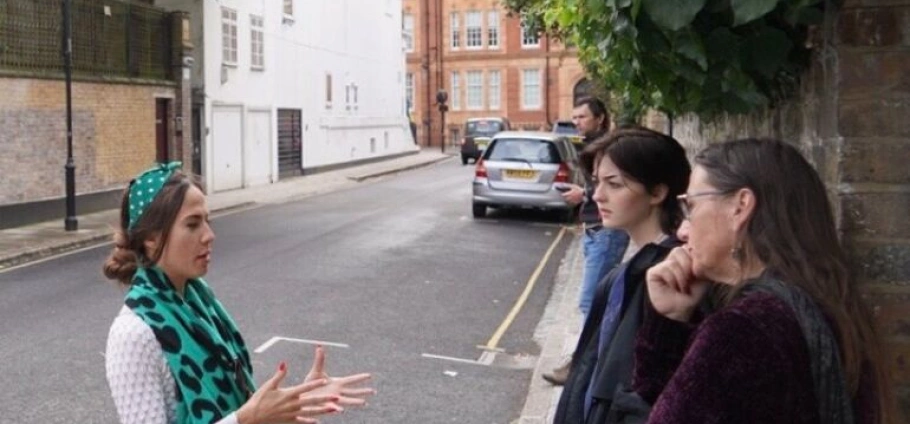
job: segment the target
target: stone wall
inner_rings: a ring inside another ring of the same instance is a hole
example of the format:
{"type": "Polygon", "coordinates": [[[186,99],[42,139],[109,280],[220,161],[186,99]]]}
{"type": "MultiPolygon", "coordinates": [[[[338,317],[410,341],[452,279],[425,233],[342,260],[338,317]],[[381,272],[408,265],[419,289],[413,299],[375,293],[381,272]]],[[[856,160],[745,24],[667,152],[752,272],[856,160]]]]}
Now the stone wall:
{"type": "MultiPolygon", "coordinates": [[[[845,0],[841,11],[829,15],[816,48],[815,63],[804,79],[801,91],[793,100],[774,109],[742,117],[732,117],[706,124],[693,117],[682,117],[673,121],[673,134],[693,152],[709,143],[744,137],[769,136],[783,139],[798,145],[817,168],[828,186],[838,219],[838,225],[865,297],[874,308],[879,327],[887,342],[890,375],[894,378],[901,409],[905,417],[910,417],[910,222],[906,219],[910,210],[910,0],[845,0]]],[[[645,122],[656,129],[668,130],[666,117],[651,115],[645,122]]]]}

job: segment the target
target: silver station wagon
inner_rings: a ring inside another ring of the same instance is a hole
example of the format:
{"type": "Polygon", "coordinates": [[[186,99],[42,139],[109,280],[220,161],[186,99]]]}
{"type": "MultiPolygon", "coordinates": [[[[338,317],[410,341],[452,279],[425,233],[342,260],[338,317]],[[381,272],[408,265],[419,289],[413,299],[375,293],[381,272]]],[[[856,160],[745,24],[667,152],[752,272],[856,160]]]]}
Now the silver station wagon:
{"type": "Polygon", "coordinates": [[[546,132],[506,131],[495,135],[476,166],[473,187],[472,209],[474,218],[485,217],[488,207],[501,208],[532,208],[572,213],[574,207],[566,203],[561,194],[568,184],[583,185],[584,180],[578,162],[578,154],[567,136],[546,132]]]}

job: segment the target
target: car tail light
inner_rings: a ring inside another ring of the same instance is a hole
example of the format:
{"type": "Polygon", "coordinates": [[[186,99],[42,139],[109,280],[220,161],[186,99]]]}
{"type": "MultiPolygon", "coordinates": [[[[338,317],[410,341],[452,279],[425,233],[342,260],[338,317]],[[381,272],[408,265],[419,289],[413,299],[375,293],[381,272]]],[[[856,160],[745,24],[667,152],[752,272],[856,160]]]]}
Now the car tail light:
{"type": "Polygon", "coordinates": [[[554,182],[559,183],[569,183],[570,170],[569,169],[565,162],[561,162],[558,170],[554,178],[554,182]]]}
{"type": "Polygon", "coordinates": [[[486,178],[488,177],[486,168],[483,159],[479,159],[477,162],[475,170],[475,177],[478,178],[486,178]]]}

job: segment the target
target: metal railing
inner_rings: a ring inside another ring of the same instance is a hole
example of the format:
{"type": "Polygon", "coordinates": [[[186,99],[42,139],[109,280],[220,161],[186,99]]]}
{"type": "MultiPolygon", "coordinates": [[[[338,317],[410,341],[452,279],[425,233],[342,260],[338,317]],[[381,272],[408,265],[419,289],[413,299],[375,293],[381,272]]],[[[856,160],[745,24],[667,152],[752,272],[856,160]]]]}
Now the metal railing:
{"type": "MultiPolygon", "coordinates": [[[[72,0],[73,44],[73,71],[76,76],[141,78],[148,79],[172,79],[173,42],[170,19],[167,11],[135,2],[112,0],[72,0]]],[[[54,74],[63,72],[63,0],[1,0],[0,5],[0,70],[27,73],[54,74]]]]}

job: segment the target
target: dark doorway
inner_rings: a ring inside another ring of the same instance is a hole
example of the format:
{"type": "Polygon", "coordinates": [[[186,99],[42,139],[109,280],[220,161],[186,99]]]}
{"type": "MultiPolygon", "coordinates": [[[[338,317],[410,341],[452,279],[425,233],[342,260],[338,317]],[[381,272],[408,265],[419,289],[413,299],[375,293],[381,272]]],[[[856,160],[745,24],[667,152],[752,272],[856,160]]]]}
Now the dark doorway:
{"type": "Polygon", "coordinates": [[[298,176],[303,174],[302,165],[302,140],[301,117],[301,110],[297,109],[278,109],[278,163],[279,179],[287,177],[298,176]]]}
{"type": "Polygon", "coordinates": [[[191,124],[192,128],[192,172],[197,175],[202,175],[202,170],[201,147],[203,134],[202,121],[202,105],[194,104],[192,107],[192,120],[191,124]]]}
{"type": "Polygon", "coordinates": [[[156,116],[155,120],[156,134],[156,161],[163,163],[170,160],[169,137],[169,129],[168,125],[170,113],[170,99],[156,99],[156,116]]]}

